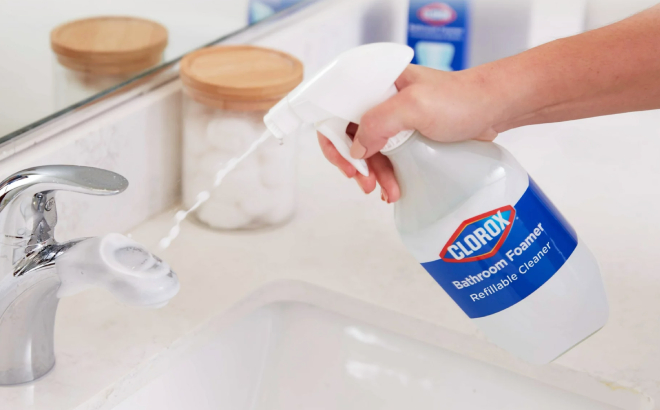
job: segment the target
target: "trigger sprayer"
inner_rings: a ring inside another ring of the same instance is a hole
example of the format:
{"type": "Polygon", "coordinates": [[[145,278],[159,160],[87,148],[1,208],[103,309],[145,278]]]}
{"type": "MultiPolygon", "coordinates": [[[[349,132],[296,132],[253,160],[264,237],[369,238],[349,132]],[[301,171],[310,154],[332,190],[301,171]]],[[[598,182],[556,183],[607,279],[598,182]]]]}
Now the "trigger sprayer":
{"type": "MultiPolygon", "coordinates": [[[[549,362],[601,328],[608,319],[608,305],[597,262],[589,250],[571,226],[511,154],[496,143],[475,141],[444,143],[430,140],[415,131],[404,131],[392,137],[382,151],[391,160],[401,191],[401,199],[393,206],[396,227],[406,248],[492,342],[527,361],[540,364],[549,362]]],[[[377,43],[358,47],[344,53],[313,77],[299,86],[269,111],[263,120],[271,133],[279,139],[294,132],[304,123],[313,124],[361,174],[368,175],[366,162],[349,157],[352,141],[345,131],[350,122],[358,123],[366,111],[397,93],[394,83],[413,58],[413,51],[408,46],[386,43],[377,43]]]]}
{"type": "MultiPolygon", "coordinates": [[[[312,78],[299,86],[270,110],[264,118],[267,127],[276,138],[280,139],[293,132],[304,123],[311,124],[331,141],[340,154],[356,168],[363,175],[368,175],[368,170],[365,160],[353,159],[349,154],[352,141],[345,131],[350,122],[359,124],[363,114],[371,108],[386,100],[397,93],[394,83],[413,59],[414,53],[410,47],[392,43],[375,43],[352,49],[342,54],[312,78]]],[[[412,130],[402,132],[391,138],[383,151],[391,150],[402,143],[413,134],[412,130]]]]}

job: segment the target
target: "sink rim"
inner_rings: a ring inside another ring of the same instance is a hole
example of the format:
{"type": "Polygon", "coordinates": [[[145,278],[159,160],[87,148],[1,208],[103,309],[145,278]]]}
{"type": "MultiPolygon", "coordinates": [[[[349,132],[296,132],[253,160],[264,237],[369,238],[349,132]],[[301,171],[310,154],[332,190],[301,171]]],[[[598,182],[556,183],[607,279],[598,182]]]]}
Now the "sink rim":
{"type": "Polygon", "coordinates": [[[628,409],[652,410],[654,406],[652,398],[632,389],[620,388],[616,382],[597,379],[587,374],[556,364],[537,366],[523,362],[491,344],[481,336],[462,334],[450,329],[320,286],[296,279],[278,279],[263,284],[223,312],[214,315],[174,341],[170,346],[144,361],[130,372],[75,409],[111,409],[161,375],[195,349],[203,348],[226,329],[259,309],[275,304],[290,302],[307,304],[411,339],[507,370],[553,387],[596,401],[628,409]]]}

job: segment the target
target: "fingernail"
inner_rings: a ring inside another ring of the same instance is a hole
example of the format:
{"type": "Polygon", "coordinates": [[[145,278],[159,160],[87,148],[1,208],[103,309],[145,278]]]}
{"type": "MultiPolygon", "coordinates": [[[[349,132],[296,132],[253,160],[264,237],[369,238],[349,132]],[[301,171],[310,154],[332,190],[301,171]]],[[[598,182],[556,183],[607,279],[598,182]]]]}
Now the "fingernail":
{"type": "Polygon", "coordinates": [[[360,179],[356,178],[355,179],[360,188],[363,192],[364,193],[366,194],[366,191],[361,182],[360,179]]]}
{"type": "Polygon", "coordinates": [[[361,145],[359,141],[357,139],[353,141],[353,143],[350,152],[351,157],[355,159],[362,159],[365,155],[367,151],[365,147],[361,145]]]}
{"type": "Polygon", "coordinates": [[[388,203],[389,205],[389,201],[387,193],[384,189],[381,189],[381,196],[382,200],[388,203]]]}
{"type": "Polygon", "coordinates": [[[339,168],[340,171],[345,177],[350,178],[348,175],[343,169],[339,168]]]}

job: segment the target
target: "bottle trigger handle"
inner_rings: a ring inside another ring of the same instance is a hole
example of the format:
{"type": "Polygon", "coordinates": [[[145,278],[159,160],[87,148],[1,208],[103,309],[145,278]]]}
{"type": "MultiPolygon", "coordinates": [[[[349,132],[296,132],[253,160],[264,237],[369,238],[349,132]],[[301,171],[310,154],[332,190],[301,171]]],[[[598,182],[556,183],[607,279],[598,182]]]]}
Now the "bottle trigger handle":
{"type": "Polygon", "coordinates": [[[352,140],[346,132],[346,130],[350,122],[340,118],[335,117],[316,123],[315,126],[316,130],[328,138],[343,158],[353,165],[359,173],[365,176],[369,175],[368,167],[365,160],[361,159],[355,159],[350,156],[350,149],[353,143],[352,140]]]}

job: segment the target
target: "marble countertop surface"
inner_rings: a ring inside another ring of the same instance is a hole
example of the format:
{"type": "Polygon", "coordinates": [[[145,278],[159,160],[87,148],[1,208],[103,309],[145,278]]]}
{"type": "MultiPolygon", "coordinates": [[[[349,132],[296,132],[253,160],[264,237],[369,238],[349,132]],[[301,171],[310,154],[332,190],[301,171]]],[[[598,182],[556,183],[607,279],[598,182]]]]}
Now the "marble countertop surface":
{"type": "Polygon", "coordinates": [[[182,285],[180,294],[164,309],[144,310],[123,306],[101,290],[91,290],[62,300],[57,314],[55,336],[57,364],[42,380],[20,386],[0,388],[0,409],[84,410],[110,408],[167,368],[167,358],[178,354],[209,323],[225,317],[227,322],[273,300],[298,299],[349,315],[595,399],[613,401],[623,409],[653,409],[660,395],[660,275],[654,261],[660,222],[656,216],[660,195],[656,187],[660,174],[660,116],[656,111],[524,128],[504,134],[497,140],[513,153],[576,228],[600,262],[612,312],[607,326],[548,366],[534,366],[523,363],[488,343],[479,331],[424,270],[409,255],[398,238],[392,219],[392,206],[380,201],[378,194],[367,196],[324,161],[312,135],[300,142],[300,195],[297,216],[283,227],[255,232],[218,233],[187,220],[178,239],[166,250],[157,249],[157,243],[169,230],[175,209],[143,223],[129,234],[167,260],[178,274],[182,285]]]}

